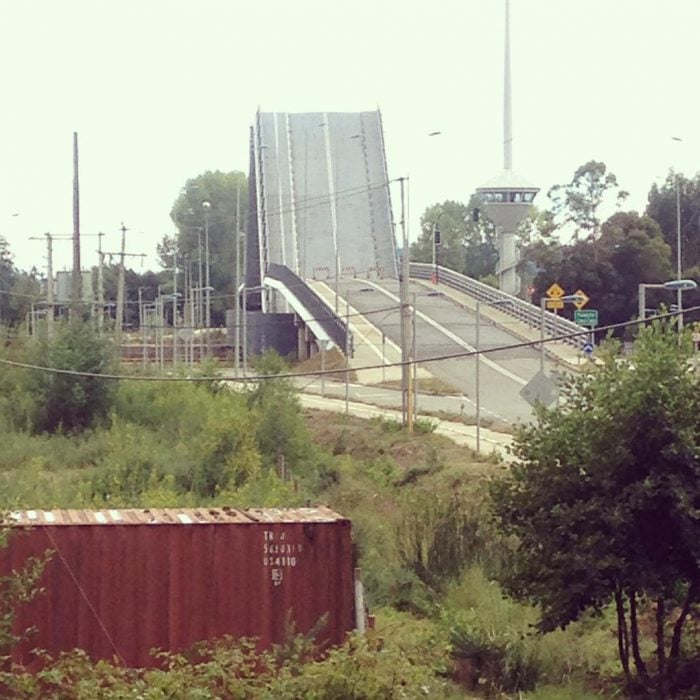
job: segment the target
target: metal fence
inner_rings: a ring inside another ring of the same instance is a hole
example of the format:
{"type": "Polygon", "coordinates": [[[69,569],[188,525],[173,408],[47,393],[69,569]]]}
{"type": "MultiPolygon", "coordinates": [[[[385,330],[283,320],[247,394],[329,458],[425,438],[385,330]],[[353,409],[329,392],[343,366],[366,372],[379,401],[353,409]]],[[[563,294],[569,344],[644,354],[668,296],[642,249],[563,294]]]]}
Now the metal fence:
{"type": "MultiPolygon", "coordinates": [[[[541,328],[541,311],[540,307],[444,267],[439,266],[439,279],[441,283],[466,294],[482,302],[491,302],[505,300],[509,302],[498,306],[499,310],[537,329],[541,328]]],[[[558,336],[573,333],[583,333],[587,330],[574,322],[551,313],[545,313],[545,330],[547,334],[558,336]]],[[[417,279],[431,279],[436,267],[428,263],[410,263],[410,277],[417,279]]],[[[583,334],[579,336],[563,339],[567,344],[580,349],[588,338],[583,334]]]]}

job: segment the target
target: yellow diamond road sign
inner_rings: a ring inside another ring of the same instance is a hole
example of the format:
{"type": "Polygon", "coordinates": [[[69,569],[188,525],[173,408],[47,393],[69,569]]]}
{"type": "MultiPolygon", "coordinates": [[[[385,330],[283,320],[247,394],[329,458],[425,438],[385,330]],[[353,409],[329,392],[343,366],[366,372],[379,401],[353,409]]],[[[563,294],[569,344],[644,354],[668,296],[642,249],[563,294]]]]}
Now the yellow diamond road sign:
{"type": "Polygon", "coordinates": [[[575,292],[575,296],[581,297],[579,301],[575,301],[574,304],[579,310],[586,306],[590,299],[583,290],[580,289],[575,292]]]}
{"type": "Polygon", "coordinates": [[[564,296],[565,292],[555,281],[546,291],[546,296],[556,299],[564,296]]]}

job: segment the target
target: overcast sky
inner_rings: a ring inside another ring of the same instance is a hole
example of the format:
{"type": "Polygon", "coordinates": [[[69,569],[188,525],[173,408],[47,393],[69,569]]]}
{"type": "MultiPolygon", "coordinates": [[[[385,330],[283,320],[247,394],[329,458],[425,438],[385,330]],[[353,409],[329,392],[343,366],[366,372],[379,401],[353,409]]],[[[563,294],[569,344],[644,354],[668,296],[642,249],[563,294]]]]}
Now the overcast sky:
{"type": "MultiPolygon", "coordinates": [[[[104,250],[118,250],[120,222],[128,226],[128,251],[148,254],[144,268],[156,266],[155,245],[162,237],[175,231],[168,212],[185,180],[207,170],[248,170],[248,129],[257,110],[298,112],[382,110],[390,177],[410,176],[410,237],[417,236],[419,214],[429,205],[449,198],[466,202],[474,189],[502,168],[502,95],[504,0],[196,0],[0,0],[0,71],[3,97],[0,112],[0,234],[9,240],[18,267],[45,266],[44,244],[28,237],[72,232],[72,132],[80,133],[81,233],[106,232],[104,250]]],[[[650,184],[673,166],[691,176],[700,168],[699,59],[700,2],[693,0],[511,0],[513,78],[514,169],[541,188],[540,205],[550,185],[567,182],[580,164],[592,159],[603,160],[631,194],[628,208],[643,209],[650,184]]],[[[70,243],[55,243],[57,269],[70,263],[70,243]]],[[[96,264],[96,239],[84,238],[83,262],[96,264]]]]}

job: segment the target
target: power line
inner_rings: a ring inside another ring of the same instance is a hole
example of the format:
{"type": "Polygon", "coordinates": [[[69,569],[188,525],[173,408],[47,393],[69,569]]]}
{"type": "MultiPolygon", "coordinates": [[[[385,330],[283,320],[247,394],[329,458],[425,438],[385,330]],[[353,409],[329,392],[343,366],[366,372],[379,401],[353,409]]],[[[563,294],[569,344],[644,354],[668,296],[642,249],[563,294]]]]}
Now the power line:
{"type": "MultiPolygon", "coordinates": [[[[209,382],[213,381],[254,382],[276,379],[287,379],[343,373],[347,370],[337,368],[322,371],[292,372],[269,375],[257,375],[245,377],[209,377],[126,375],[86,372],[49,367],[13,361],[0,358],[1,365],[65,375],[127,381],[178,382],[209,382]]],[[[426,364],[448,360],[479,356],[497,352],[526,348],[540,345],[542,341],[538,340],[528,341],[478,350],[456,352],[421,359],[417,364],[426,364]]],[[[631,327],[647,323],[649,319],[635,319],[630,321],[598,327],[595,332],[605,332],[617,329],[631,327]]],[[[351,368],[354,372],[366,370],[396,367],[413,364],[414,360],[369,365],[351,368]]],[[[591,332],[587,329],[580,331],[545,338],[543,342],[548,343],[584,336],[589,337],[591,332]]],[[[657,315],[654,320],[661,320],[700,310],[700,305],[682,310],[657,315]]]]}

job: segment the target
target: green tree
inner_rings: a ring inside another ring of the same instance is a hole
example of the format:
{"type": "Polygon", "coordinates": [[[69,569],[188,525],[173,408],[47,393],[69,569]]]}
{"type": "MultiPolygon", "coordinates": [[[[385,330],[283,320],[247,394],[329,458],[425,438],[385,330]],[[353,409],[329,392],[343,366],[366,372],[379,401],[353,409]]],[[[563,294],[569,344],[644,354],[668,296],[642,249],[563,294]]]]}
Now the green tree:
{"type": "Polygon", "coordinates": [[[111,366],[112,354],[111,348],[96,334],[89,322],[59,326],[53,340],[38,343],[30,354],[30,361],[34,364],[67,371],[61,372],[33,370],[28,375],[28,391],[33,398],[32,425],[35,432],[78,432],[107,420],[112,404],[116,381],[98,376],[107,372],[111,366]]]}
{"type": "Polygon", "coordinates": [[[9,308],[10,294],[15,281],[16,271],[14,267],[13,260],[8,243],[5,238],[0,236],[0,322],[7,324],[10,319],[9,308]]]}
{"type": "MultiPolygon", "coordinates": [[[[166,236],[158,247],[161,264],[168,269],[172,269],[174,255],[178,256],[178,267],[188,264],[193,272],[195,285],[198,281],[198,268],[201,254],[202,267],[205,265],[205,211],[204,202],[209,202],[208,222],[210,272],[210,283],[214,290],[212,294],[212,322],[219,325],[225,323],[225,310],[233,305],[236,244],[236,234],[245,230],[244,223],[247,219],[247,181],[245,175],[238,171],[226,173],[209,171],[188,180],[175,201],[170,215],[177,228],[176,236],[166,236]],[[238,204],[241,219],[237,219],[238,204]]],[[[206,275],[204,270],[202,281],[204,285],[206,275]]]]}
{"type": "Polygon", "coordinates": [[[596,238],[600,230],[601,223],[598,212],[607,194],[616,191],[616,199],[618,206],[629,194],[625,191],[620,189],[615,175],[607,171],[607,167],[603,162],[589,161],[576,170],[571,181],[565,185],[555,185],[546,193],[552,202],[552,211],[555,217],[560,217],[560,225],[573,224],[575,238],[586,237],[596,238]]]}
{"type": "MultiPolygon", "coordinates": [[[[265,468],[274,469],[281,467],[283,459],[286,470],[305,475],[308,471],[308,464],[311,453],[311,441],[294,387],[289,379],[281,377],[274,377],[258,383],[253,391],[248,394],[248,405],[254,415],[255,435],[265,468]]],[[[288,370],[284,360],[273,351],[268,351],[258,359],[255,365],[256,371],[261,375],[272,377],[288,370]]]]}
{"type": "Polygon", "coordinates": [[[433,249],[433,227],[438,224],[441,234],[441,241],[437,255],[438,264],[471,277],[479,279],[494,273],[497,260],[497,253],[494,241],[494,229],[489,221],[478,215],[480,202],[475,195],[467,204],[450,200],[428,207],[421,218],[421,234],[418,240],[411,245],[411,261],[432,263],[433,249]]]}
{"type": "Polygon", "coordinates": [[[629,362],[620,363],[612,351],[604,355],[603,364],[591,373],[568,378],[563,385],[563,400],[555,409],[537,408],[537,423],[519,428],[515,442],[515,460],[508,475],[491,486],[493,506],[499,529],[518,543],[510,567],[501,575],[504,588],[513,597],[535,603],[541,611],[539,629],[544,633],[567,625],[588,611],[599,611],[613,603],[616,611],[619,659],[628,682],[655,688],[662,698],[671,693],[681,661],[681,642],[686,620],[700,602],[700,442],[700,378],[687,366],[692,348],[688,337],[681,338],[664,324],[657,323],[641,332],[629,362]],[[643,637],[648,634],[656,646],[654,665],[643,657],[643,637]],[[630,669],[630,654],[637,672],[630,669]]]}
{"type": "Polygon", "coordinates": [[[678,234],[677,202],[680,194],[680,211],[682,267],[684,277],[685,271],[700,266],[700,238],[697,233],[700,222],[700,175],[688,178],[671,170],[662,185],[653,184],[649,193],[646,214],[659,224],[665,240],[671,248],[675,268],[678,234]]]}
{"type": "Polygon", "coordinates": [[[0,323],[13,326],[23,323],[31,309],[32,303],[40,299],[40,286],[36,269],[27,272],[21,271],[15,267],[13,257],[6,239],[0,236],[0,323]]]}
{"type": "MultiPolygon", "coordinates": [[[[602,225],[599,238],[574,241],[571,245],[549,244],[542,240],[525,250],[523,262],[533,266],[535,273],[533,298],[538,301],[553,282],[557,282],[570,294],[581,288],[591,299],[591,308],[599,308],[601,325],[625,322],[637,314],[638,283],[662,283],[672,276],[669,246],[665,243],[658,225],[651,218],[632,212],[617,212],[602,225]]],[[[658,300],[649,293],[650,304],[658,300]]],[[[573,315],[571,308],[561,313],[573,315]]]]}

